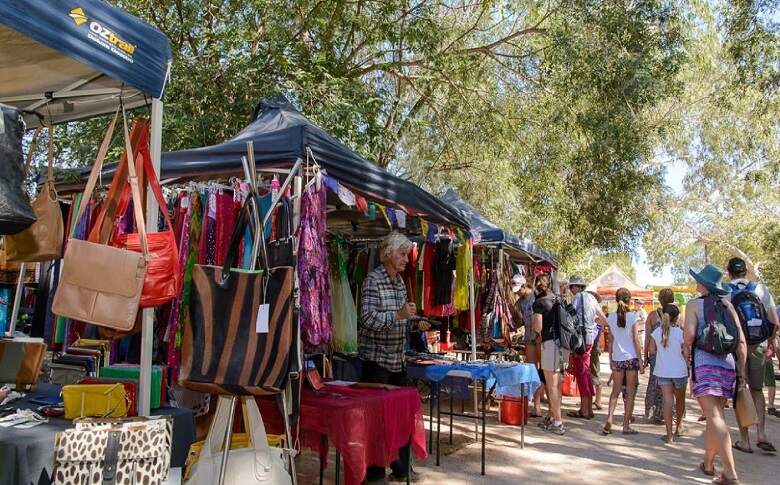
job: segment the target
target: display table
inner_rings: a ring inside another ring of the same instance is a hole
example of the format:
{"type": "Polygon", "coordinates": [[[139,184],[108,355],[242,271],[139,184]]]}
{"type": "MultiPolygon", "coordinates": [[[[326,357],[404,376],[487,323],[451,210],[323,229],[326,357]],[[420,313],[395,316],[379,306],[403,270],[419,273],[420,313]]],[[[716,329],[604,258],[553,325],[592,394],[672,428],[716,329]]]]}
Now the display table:
{"type": "MultiPolygon", "coordinates": [[[[323,469],[327,461],[329,443],[333,443],[338,454],[343,457],[345,481],[346,485],[359,485],[365,477],[366,469],[369,465],[386,466],[398,459],[398,450],[411,442],[414,454],[421,460],[427,457],[421,400],[416,388],[403,388],[396,390],[356,389],[347,387],[326,385],[320,392],[304,387],[301,397],[300,420],[300,437],[302,446],[319,452],[323,469]]],[[[283,425],[275,400],[257,399],[268,433],[283,434],[283,425]]]]}
{"type": "MultiPolygon", "coordinates": [[[[431,386],[429,441],[432,447],[433,433],[434,400],[436,404],[436,437],[435,441],[436,451],[436,465],[440,466],[440,419],[442,413],[450,417],[450,444],[452,441],[452,425],[454,416],[474,419],[476,423],[481,423],[481,474],[485,475],[486,413],[489,396],[488,389],[506,396],[522,398],[533,395],[541,384],[536,367],[530,364],[488,361],[451,362],[431,363],[417,363],[410,361],[407,365],[407,373],[411,379],[420,379],[429,382],[431,386]],[[481,411],[475,410],[474,414],[457,413],[453,411],[451,398],[449,411],[441,413],[441,385],[445,378],[450,380],[455,379],[468,379],[481,386],[481,411]]],[[[524,447],[524,424],[521,424],[521,447],[524,447]]]]}
{"type": "MultiPolygon", "coordinates": [[[[49,418],[49,422],[29,429],[0,428],[0,461],[2,472],[0,476],[0,485],[48,484],[54,461],[54,446],[56,433],[72,427],[72,421],[59,418],[49,418]]],[[[171,467],[183,467],[190,446],[195,440],[195,429],[192,411],[188,409],[164,407],[150,411],[153,416],[170,415],[173,419],[173,444],[171,454],[171,467]]],[[[28,393],[24,399],[12,403],[9,405],[21,409],[34,409],[39,406],[28,402],[28,399],[59,395],[61,386],[52,384],[40,384],[36,391],[28,393]]]]}

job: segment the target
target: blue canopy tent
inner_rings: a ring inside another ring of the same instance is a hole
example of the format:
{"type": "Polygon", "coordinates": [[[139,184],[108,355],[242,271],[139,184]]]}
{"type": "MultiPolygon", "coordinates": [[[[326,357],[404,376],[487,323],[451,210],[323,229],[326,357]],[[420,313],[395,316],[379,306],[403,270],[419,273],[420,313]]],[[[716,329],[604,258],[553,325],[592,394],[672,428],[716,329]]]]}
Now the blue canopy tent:
{"type": "Polygon", "coordinates": [[[241,173],[242,167],[241,158],[247,154],[247,141],[253,142],[255,163],[258,169],[289,168],[298,160],[306,160],[309,155],[333,177],[356,193],[363,194],[388,205],[400,207],[410,214],[424,217],[433,222],[449,224],[467,228],[467,220],[459,210],[450,206],[415,184],[390,173],[359,155],[298,112],[286,98],[279,97],[263,101],[257,107],[250,123],[236,135],[223,143],[214,146],[162,153],[161,178],[225,175],[241,173]]]}
{"type": "Polygon", "coordinates": [[[0,83],[0,102],[22,109],[28,128],[40,126],[42,122],[56,124],[84,119],[114,112],[121,96],[126,108],[145,106],[162,97],[170,69],[171,51],[169,42],[165,35],[150,25],[123,11],[99,0],[27,0],[0,2],[0,64],[3,74],[0,83]]]}
{"type": "Polygon", "coordinates": [[[557,257],[541,248],[528,240],[522,240],[500,228],[486,218],[473,207],[460,197],[454,189],[448,189],[442,198],[443,201],[455,207],[464,213],[468,219],[470,229],[474,237],[474,242],[478,245],[493,246],[504,249],[509,252],[512,258],[524,262],[536,262],[545,261],[557,267],[557,257]]]}
{"type": "MultiPolygon", "coordinates": [[[[154,166],[159,168],[163,106],[161,101],[170,70],[172,56],[169,42],[165,35],[150,25],[133,16],[102,1],[94,0],[24,0],[26,1],[0,1],[0,102],[20,110],[28,128],[71,122],[113,113],[122,102],[127,109],[151,105],[151,153],[154,166]]],[[[152,326],[153,310],[144,311],[138,410],[140,415],[149,415],[152,351],[152,326]]],[[[156,228],[158,211],[153,196],[147,200],[147,226],[150,231],[156,228]]],[[[12,326],[15,321],[19,303],[17,298],[12,316],[12,326]]]]}

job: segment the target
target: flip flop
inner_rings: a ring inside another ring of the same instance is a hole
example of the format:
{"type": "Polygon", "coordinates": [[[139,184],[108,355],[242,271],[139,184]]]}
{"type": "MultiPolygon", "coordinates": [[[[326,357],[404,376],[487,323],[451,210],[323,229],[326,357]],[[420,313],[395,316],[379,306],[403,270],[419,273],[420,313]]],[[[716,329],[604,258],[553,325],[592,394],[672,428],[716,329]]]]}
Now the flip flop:
{"type": "Polygon", "coordinates": [[[706,469],[705,464],[704,462],[700,462],[699,468],[702,473],[707,476],[713,476],[714,478],[715,472],[714,467],[710,470],[706,469]]]}
{"type": "Polygon", "coordinates": [[[767,453],[776,453],[777,451],[773,444],[769,442],[759,441],[756,445],[758,448],[767,453]]]}
{"type": "Polygon", "coordinates": [[[610,426],[606,426],[606,425],[602,427],[601,432],[602,435],[605,436],[611,435],[612,433],[611,424],[610,426]]]}
{"type": "Polygon", "coordinates": [[[593,405],[595,409],[599,410],[603,410],[603,406],[600,404],[594,403],[593,405]]]}
{"type": "Polygon", "coordinates": [[[581,411],[571,411],[566,414],[567,418],[568,417],[579,419],[591,419],[591,418],[581,413],[581,411]]]}
{"type": "Polygon", "coordinates": [[[713,480],[712,483],[715,485],[739,485],[740,483],[738,479],[732,479],[728,478],[724,475],[722,475],[718,478],[713,480]]]}
{"type": "Polygon", "coordinates": [[[544,415],[540,414],[534,413],[529,413],[529,417],[532,418],[540,418],[544,415]]]}
{"type": "Polygon", "coordinates": [[[634,429],[630,428],[622,430],[622,434],[627,435],[637,435],[638,433],[638,431],[634,429]]]}
{"type": "Polygon", "coordinates": [[[753,450],[749,448],[743,448],[740,441],[737,441],[732,444],[732,448],[742,452],[744,453],[751,454],[753,453],[753,450]]]}

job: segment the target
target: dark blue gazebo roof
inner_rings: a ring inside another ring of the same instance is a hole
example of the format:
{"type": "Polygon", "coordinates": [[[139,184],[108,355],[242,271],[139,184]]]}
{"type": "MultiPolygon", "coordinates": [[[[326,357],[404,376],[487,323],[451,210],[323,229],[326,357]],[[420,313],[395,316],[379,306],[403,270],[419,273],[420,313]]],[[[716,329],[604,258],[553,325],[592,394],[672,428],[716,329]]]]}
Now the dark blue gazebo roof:
{"type": "Polygon", "coordinates": [[[557,266],[557,257],[528,240],[523,240],[497,226],[459,196],[454,189],[448,189],[442,198],[444,202],[453,206],[465,214],[469,221],[469,226],[476,244],[501,246],[527,254],[533,260],[542,260],[557,266]]]}

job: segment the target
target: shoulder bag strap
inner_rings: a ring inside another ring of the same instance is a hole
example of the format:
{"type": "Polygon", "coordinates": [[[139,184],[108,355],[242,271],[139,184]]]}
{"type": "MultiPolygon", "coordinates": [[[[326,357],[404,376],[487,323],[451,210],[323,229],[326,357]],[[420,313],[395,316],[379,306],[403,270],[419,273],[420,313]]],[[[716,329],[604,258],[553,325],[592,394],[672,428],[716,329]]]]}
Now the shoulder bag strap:
{"type": "MultiPolygon", "coordinates": [[[[25,178],[28,175],[30,166],[34,155],[35,150],[37,146],[37,141],[40,134],[42,130],[42,126],[40,126],[35,129],[34,134],[29,147],[24,167],[23,173],[25,178]]],[[[49,138],[51,138],[52,134],[51,128],[49,128],[49,138]]]]}
{"type": "MultiPolygon", "coordinates": [[[[120,156],[106,196],[89,236],[89,241],[107,244],[113,234],[115,223],[115,219],[118,213],[124,213],[130,196],[129,188],[126,183],[129,171],[127,166],[128,162],[127,152],[123,151],[120,156]]],[[[135,118],[130,134],[131,146],[139,147],[148,124],[144,118],[135,118]]]]}
{"type": "Polygon", "coordinates": [[[82,199],[76,214],[75,223],[77,224],[83,215],[87,204],[89,204],[93,192],[97,183],[98,177],[102,169],[103,162],[107,153],[115,127],[119,112],[119,108],[117,108],[112,119],[107,128],[96,158],[91,171],[84,191],[82,195],[82,199]]]}
{"type": "MultiPolygon", "coordinates": [[[[138,177],[134,163],[128,163],[129,175],[129,180],[134,201],[139,201],[133,204],[133,207],[137,229],[140,236],[142,250],[144,257],[148,256],[148,243],[142,204],[142,200],[138,181],[138,177]]],[[[128,159],[132,161],[132,148],[127,123],[127,116],[123,105],[122,108],[125,146],[128,159]]]]}
{"type": "Polygon", "coordinates": [[[230,270],[235,264],[241,240],[243,238],[246,226],[248,223],[250,199],[247,199],[241,208],[236,221],[222,268],[220,285],[224,287],[227,283],[230,274],[230,270]]]}
{"type": "Polygon", "coordinates": [[[148,182],[151,188],[155,198],[166,222],[168,230],[173,231],[173,227],[167,209],[167,203],[156,175],[150,157],[144,155],[140,149],[139,149],[135,160],[142,159],[143,164],[139,164],[142,168],[143,176],[144,180],[148,182]]]}

